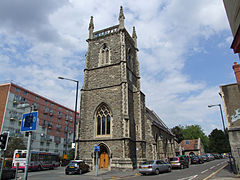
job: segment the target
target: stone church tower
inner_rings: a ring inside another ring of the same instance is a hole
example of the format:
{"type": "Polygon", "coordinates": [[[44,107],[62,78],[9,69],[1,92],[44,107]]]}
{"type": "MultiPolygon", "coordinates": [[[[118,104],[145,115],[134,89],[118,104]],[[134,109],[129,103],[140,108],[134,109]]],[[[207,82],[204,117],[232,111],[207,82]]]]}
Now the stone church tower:
{"type": "Polygon", "coordinates": [[[132,168],[136,167],[136,157],[141,158],[145,158],[146,146],[144,139],[144,124],[145,96],[140,90],[140,85],[139,64],[137,56],[137,39],[135,27],[133,27],[132,37],[124,27],[124,16],[122,7],[121,6],[118,20],[120,24],[98,31],[94,32],[93,16],[90,20],[89,27],[88,51],[86,55],[86,62],[84,72],[84,83],[81,91],[80,118],[80,131],[78,149],[79,159],[83,159],[89,164],[94,167],[95,163],[94,145],[100,146],[99,159],[99,168],[132,168]]]}
{"type": "Polygon", "coordinates": [[[86,56],[86,62],[84,72],[84,83],[81,92],[80,115],[80,128],[78,134],[76,148],[76,158],[85,160],[91,167],[95,168],[96,163],[94,150],[94,146],[100,146],[100,151],[98,157],[98,167],[107,169],[116,168],[136,168],[138,163],[148,159],[156,159],[164,158],[176,155],[177,144],[175,143],[174,136],[160,118],[151,110],[145,106],[145,95],[141,92],[140,87],[139,62],[137,56],[137,38],[135,28],[133,27],[132,37],[127,31],[124,26],[124,16],[122,6],[119,15],[119,24],[99,31],[94,32],[93,16],[90,20],[89,29],[88,50],[86,56]]]}

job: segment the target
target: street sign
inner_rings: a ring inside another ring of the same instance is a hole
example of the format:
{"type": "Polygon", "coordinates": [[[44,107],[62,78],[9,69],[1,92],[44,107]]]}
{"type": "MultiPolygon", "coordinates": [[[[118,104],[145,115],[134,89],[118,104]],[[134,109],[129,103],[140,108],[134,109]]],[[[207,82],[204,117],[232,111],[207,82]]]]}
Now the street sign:
{"type": "Polygon", "coordinates": [[[20,130],[21,132],[28,131],[35,131],[37,126],[37,122],[38,112],[33,112],[29,113],[23,114],[21,125],[21,130],[20,130]]]}
{"type": "Polygon", "coordinates": [[[100,146],[94,146],[94,151],[97,152],[95,151],[100,151],[100,146]]]}

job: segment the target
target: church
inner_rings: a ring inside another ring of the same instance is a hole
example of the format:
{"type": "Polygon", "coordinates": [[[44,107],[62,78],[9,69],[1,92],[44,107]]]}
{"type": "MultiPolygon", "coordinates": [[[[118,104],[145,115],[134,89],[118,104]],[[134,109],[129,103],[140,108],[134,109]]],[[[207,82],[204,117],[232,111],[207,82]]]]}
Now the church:
{"type": "Polygon", "coordinates": [[[179,146],[176,142],[174,136],[169,129],[157,115],[145,105],[145,96],[140,88],[140,80],[138,54],[136,29],[133,27],[131,36],[126,29],[124,25],[125,19],[122,6],[120,8],[119,19],[119,24],[102,30],[94,31],[93,17],[91,17],[89,25],[88,50],[86,54],[84,74],[84,82],[81,90],[80,113],[80,118],[76,143],[76,159],[82,159],[94,169],[96,165],[96,154],[94,150],[94,146],[99,146],[100,150],[98,153],[98,167],[110,170],[115,168],[120,169],[130,169],[137,168],[140,163],[146,160],[155,159],[162,159],[168,157],[176,156],[179,152],[179,146]]]}

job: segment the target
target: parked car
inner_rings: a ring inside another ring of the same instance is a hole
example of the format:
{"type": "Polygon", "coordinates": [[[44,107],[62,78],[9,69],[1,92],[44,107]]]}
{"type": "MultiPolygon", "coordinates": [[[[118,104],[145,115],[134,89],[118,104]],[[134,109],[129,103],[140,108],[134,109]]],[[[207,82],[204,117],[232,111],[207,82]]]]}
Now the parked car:
{"type": "MultiPolygon", "coordinates": [[[[2,170],[2,174],[1,178],[2,180],[13,179],[15,178],[16,170],[12,168],[8,168],[4,167],[2,170]]],[[[0,169],[2,164],[0,161],[0,169]]]]}
{"type": "Polygon", "coordinates": [[[204,160],[202,156],[193,156],[191,159],[191,164],[200,164],[204,163],[204,160]]]}
{"type": "Polygon", "coordinates": [[[209,153],[205,155],[209,156],[208,157],[210,161],[214,160],[215,159],[213,155],[209,153]]]}
{"type": "Polygon", "coordinates": [[[217,159],[222,159],[223,158],[221,154],[213,154],[214,158],[217,159]]]}
{"type": "Polygon", "coordinates": [[[173,168],[179,168],[184,169],[186,166],[188,169],[189,165],[189,158],[186,156],[176,156],[178,157],[174,157],[170,158],[170,162],[173,168]]]}
{"type": "Polygon", "coordinates": [[[153,160],[151,161],[147,161],[141,164],[140,163],[139,169],[139,173],[144,174],[142,175],[149,174],[155,174],[157,175],[161,172],[171,172],[172,167],[171,164],[167,163],[162,160],[153,160]]]}
{"type": "Polygon", "coordinates": [[[208,156],[206,155],[202,155],[202,157],[204,161],[204,162],[208,162],[209,160],[208,156]]]}
{"type": "Polygon", "coordinates": [[[88,165],[82,160],[74,160],[70,162],[65,169],[65,174],[74,174],[76,173],[81,174],[85,172],[88,172],[89,170],[89,165],[88,165]]]}

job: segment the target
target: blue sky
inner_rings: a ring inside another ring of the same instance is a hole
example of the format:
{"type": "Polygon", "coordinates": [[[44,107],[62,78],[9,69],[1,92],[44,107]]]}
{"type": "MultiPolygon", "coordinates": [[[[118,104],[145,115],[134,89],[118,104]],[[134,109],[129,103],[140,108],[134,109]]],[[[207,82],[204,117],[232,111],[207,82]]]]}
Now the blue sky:
{"type": "Polygon", "coordinates": [[[233,62],[238,60],[238,56],[234,54],[230,47],[233,38],[230,30],[222,0],[179,0],[148,0],[129,1],[123,0],[104,0],[100,1],[94,0],[83,1],[75,0],[2,0],[0,5],[0,83],[12,81],[43,96],[47,97],[70,108],[74,109],[76,83],[58,80],[57,76],[61,76],[79,80],[81,88],[83,81],[83,72],[87,48],[88,28],[90,16],[94,16],[94,23],[95,31],[118,24],[118,17],[120,6],[123,6],[125,18],[125,26],[131,35],[133,26],[136,27],[138,41],[141,82],[141,88],[146,97],[146,105],[157,113],[160,118],[171,128],[177,125],[200,125],[207,135],[215,128],[222,129],[220,113],[217,107],[209,109],[207,105],[222,103],[221,98],[218,94],[220,85],[228,84],[236,82],[232,68],[233,62]]]}

